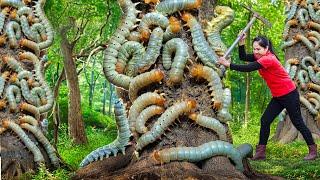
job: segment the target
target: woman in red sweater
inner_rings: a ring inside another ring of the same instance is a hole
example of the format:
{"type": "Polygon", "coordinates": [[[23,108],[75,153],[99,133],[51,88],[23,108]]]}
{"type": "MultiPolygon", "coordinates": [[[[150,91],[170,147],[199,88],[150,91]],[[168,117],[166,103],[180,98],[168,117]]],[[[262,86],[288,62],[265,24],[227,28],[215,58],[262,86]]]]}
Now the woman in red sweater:
{"type": "Polygon", "coordinates": [[[244,46],[245,35],[239,43],[239,56],[241,60],[247,61],[251,62],[245,65],[233,64],[224,58],[220,58],[218,62],[226,67],[228,67],[232,70],[247,72],[258,70],[260,75],[266,82],[272,94],[272,98],[267,107],[267,108],[261,118],[261,123],[259,141],[256,149],[256,153],[252,159],[255,160],[264,160],[266,156],[265,152],[267,143],[270,133],[270,126],[273,121],[280,113],[285,108],[287,111],[291,121],[296,128],[303,136],[309,148],[309,154],[303,159],[308,160],[313,160],[317,158],[317,146],[314,141],[311,133],[305,124],[301,115],[299,95],[298,91],[294,83],[290,78],[278,59],[273,50],[272,43],[267,38],[260,36],[253,39],[253,54],[246,54],[244,46]]]}

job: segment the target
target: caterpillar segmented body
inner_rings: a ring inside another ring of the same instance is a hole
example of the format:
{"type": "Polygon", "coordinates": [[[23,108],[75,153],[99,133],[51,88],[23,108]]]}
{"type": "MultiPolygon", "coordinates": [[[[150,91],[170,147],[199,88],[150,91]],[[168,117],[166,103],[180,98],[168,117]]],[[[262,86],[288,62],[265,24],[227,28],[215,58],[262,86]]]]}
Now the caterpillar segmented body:
{"type": "Polygon", "coordinates": [[[218,140],[216,141],[212,141],[201,145],[197,147],[176,147],[162,150],[158,151],[155,151],[152,155],[155,160],[160,163],[167,163],[171,161],[183,161],[198,162],[210,158],[214,156],[223,155],[229,157],[233,161],[235,165],[238,170],[243,172],[244,168],[242,163],[242,159],[251,154],[253,149],[250,144],[244,144],[237,148],[239,149],[234,148],[233,145],[227,142],[218,140]]]}
{"type": "Polygon", "coordinates": [[[140,33],[136,31],[132,31],[128,37],[127,39],[130,41],[133,41],[140,42],[140,33]]]}
{"type": "Polygon", "coordinates": [[[24,123],[28,123],[36,127],[40,126],[39,125],[38,121],[34,118],[32,116],[24,115],[25,116],[20,116],[19,118],[19,122],[20,124],[24,123]]]}
{"type": "Polygon", "coordinates": [[[21,29],[20,25],[16,22],[14,21],[10,21],[6,26],[6,33],[9,40],[10,49],[11,48],[17,48],[18,46],[17,39],[20,39],[21,37],[21,29]]]}
{"type": "Polygon", "coordinates": [[[22,95],[28,103],[32,104],[33,105],[38,106],[40,105],[40,101],[38,101],[31,95],[28,83],[25,79],[23,79],[20,81],[21,87],[21,89],[22,95]]]}
{"type": "Polygon", "coordinates": [[[207,37],[209,43],[211,47],[219,56],[223,56],[225,51],[227,50],[227,47],[223,42],[221,38],[221,31],[232,23],[234,19],[235,15],[234,11],[229,7],[225,6],[216,6],[214,11],[217,17],[213,18],[208,24],[205,30],[207,37]]]}
{"type": "Polygon", "coordinates": [[[10,107],[10,111],[15,112],[17,111],[17,102],[18,104],[21,100],[21,92],[18,86],[14,85],[11,85],[7,87],[6,92],[7,101],[8,101],[10,107]]]}
{"type": "Polygon", "coordinates": [[[281,46],[282,51],[283,50],[291,46],[292,46],[298,42],[297,40],[293,39],[292,40],[286,41],[285,40],[281,46]]]}
{"type": "Polygon", "coordinates": [[[117,59],[114,53],[110,54],[108,52],[116,52],[116,55],[121,46],[121,44],[117,42],[117,36],[121,36],[125,38],[121,38],[119,39],[124,39],[128,37],[130,34],[130,30],[134,28],[134,24],[137,22],[136,16],[138,12],[135,8],[135,5],[129,0],[124,1],[119,1],[119,4],[122,10],[126,11],[126,15],[124,19],[123,18],[123,23],[116,31],[112,37],[111,36],[110,42],[106,50],[105,51],[105,55],[103,63],[103,70],[106,77],[109,81],[110,82],[116,86],[121,87],[128,90],[131,78],[128,76],[121,74],[120,74],[116,71],[116,67],[117,59]]]}
{"type": "Polygon", "coordinates": [[[30,139],[26,134],[21,128],[20,126],[9,120],[3,120],[2,122],[2,126],[6,128],[8,128],[14,131],[19,137],[28,149],[29,150],[33,153],[34,159],[34,161],[40,164],[40,163],[44,163],[44,158],[39,149],[35,144],[34,142],[30,140],[30,139]]]}
{"type": "Polygon", "coordinates": [[[308,39],[309,40],[314,43],[314,50],[317,50],[319,48],[320,44],[320,43],[319,39],[313,36],[309,36],[308,39]]]}
{"type": "Polygon", "coordinates": [[[292,67],[291,65],[289,72],[288,72],[291,79],[294,79],[295,76],[298,68],[298,66],[294,65],[292,67]]]}
{"type": "Polygon", "coordinates": [[[222,98],[223,90],[221,80],[217,72],[213,70],[213,69],[206,66],[203,66],[198,64],[198,65],[193,66],[190,71],[192,77],[201,78],[203,78],[209,82],[210,89],[213,103],[213,106],[214,108],[219,110],[221,108],[222,102],[222,98]]]}
{"type": "Polygon", "coordinates": [[[320,84],[320,78],[319,80],[316,76],[316,74],[312,66],[308,66],[308,70],[309,76],[312,82],[317,83],[315,84],[320,84]]]}
{"type": "Polygon", "coordinates": [[[309,22],[309,18],[308,11],[306,9],[302,8],[298,11],[298,17],[300,24],[302,27],[306,27],[307,23],[308,20],[309,22]]]}
{"type": "Polygon", "coordinates": [[[300,70],[298,73],[298,77],[300,84],[301,88],[305,89],[306,87],[306,83],[310,82],[309,81],[309,79],[308,72],[304,70],[300,70]]]}
{"type": "Polygon", "coordinates": [[[299,64],[299,60],[296,58],[290,58],[292,59],[288,59],[285,63],[285,68],[288,73],[290,72],[290,69],[291,65],[295,65],[299,64]]]}
{"type": "Polygon", "coordinates": [[[137,118],[136,123],[136,129],[135,129],[138,133],[143,134],[141,133],[146,133],[148,130],[146,126],[145,125],[146,121],[153,116],[161,114],[164,112],[164,108],[156,105],[151,105],[153,106],[148,107],[141,112],[137,118]]]}
{"type": "Polygon", "coordinates": [[[308,7],[308,9],[310,16],[312,20],[319,23],[320,21],[320,16],[317,14],[316,13],[312,4],[310,4],[306,7],[308,7]]]}
{"type": "Polygon", "coordinates": [[[9,8],[7,7],[3,9],[2,9],[0,13],[0,32],[2,32],[4,26],[6,15],[8,14],[9,10],[9,8]]]}
{"type": "Polygon", "coordinates": [[[153,104],[160,106],[163,106],[165,101],[165,99],[160,95],[156,93],[146,92],[148,93],[145,93],[140,96],[135,100],[130,108],[129,113],[129,123],[131,132],[134,132],[135,130],[135,124],[136,119],[142,110],[146,107],[153,104]]]}
{"type": "Polygon", "coordinates": [[[146,14],[142,19],[139,25],[139,31],[141,35],[141,39],[142,41],[146,41],[148,40],[150,35],[150,31],[149,27],[152,25],[160,26],[162,29],[166,29],[169,25],[169,21],[168,18],[161,14],[156,12],[153,12],[146,14]]]}
{"type": "Polygon", "coordinates": [[[187,24],[190,28],[191,32],[192,40],[193,45],[196,52],[201,61],[207,66],[211,67],[212,68],[216,68],[215,66],[217,62],[218,57],[215,53],[211,48],[206,40],[200,24],[197,21],[195,17],[188,13],[185,13],[182,17],[182,18],[187,24]]]}
{"type": "Polygon", "coordinates": [[[26,103],[21,103],[20,105],[20,109],[21,111],[25,111],[28,112],[34,116],[37,121],[40,121],[40,112],[38,108],[30,104],[26,103]]]}
{"type": "Polygon", "coordinates": [[[23,15],[27,15],[28,16],[32,15],[32,9],[29,7],[25,7],[27,6],[23,7],[22,7],[17,10],[17,15],[22,16],[23,15]]]}
{"type": "Polygon", "coordinates": [[[167,27],[165,33],[164,31],[163,40],[165,42],[175,37],[178,33],[179,31],[180,33],[182,26],[181,28],[181,24],[179,20],[173,16],[172,15],[169,19],[169,26],[167,27]]]}
{"type": "Polygon", "coordinates": [[[286,21],[289,21],[290,20],[295,16],[296,12],[296,11],[298,7],[299,2],[298,1],[300,0],[295,0],[292,5],[291,4],[290,10],[287,14],[286,21]]]}
{"type": "Polygon", "coordinates": [[[0,1],[0,5],[1,7],[6,6],[10,6],[14,7],[18,9],[25,6],[22,2],[23,1],[17,0],[2,0],[0,1]]]}
{"type": "Polygon", "coordinates": [[[313,45],[309,40],[309,39],[305,37],[305,36],[301,34],[298,34],[293,38],[299,41],[302,41],[311,52],[313,54],[315,50],[313,45]]]}
{"type": "Polygon", "coordinates": [[[319,32],[320,30],[320,24],[317,23],[312,21],[310,21],[307,23],[307,27],[309,28],[313,28],[319,32]]]}
{"type": "Polygon", "coordinates": [[[29,25],[29,23],[26,16],[25,17],[24,15],[20,17],[20,19],[22,31],[27,38],[33,41],[39,42],[40,40],[41,39],[36,39],[36,37],[35,33],[31,31],[31,29],[29,25]]]}
{"type": "Polygon", "coordinates": [[[163,30],[159,27],[158,27],[153,30],[149,40],[147,49],[143,57],[141,62],[139,64],[139,70],[140,72],[144,72],[150,68],[156,61],[158,57],[160,54],[160,50],[162,46],[163,38],[163,30]]]}
{"type": "Polygon", "coordinates": [[[316,115],[318,114],[318,112],[310,102],[302,96],[300,96],[300,101],[308,110],[311,114],[316,115]]]}
{"type": "Polygon", "coordinates": [[[42,42],[38,43],[38,46],[40,50],[47,48],[53,43],[54,37],[54,32],[52,27],[50,23],[46,17],[43,8],[46,0],[40,0],[36,3],[35,10],[36,14],[39,18],[40,19],[40,23],[43,24],[44,27],[46,32],[46,40],[42,42]]]}
{"type": "Polygon", "coordinates": [[[167,70],[171,68],[169,75],[169,81],[174,84],[182,81],[185,65],[187,61],[189,56],[188,51],[188,46],[182,39],[178,38],[173,38],[175,39],[172,39],[166,43],[163,49],[162,57],[163,67],[167,70]],[[171,65],[171,57],[173,53],[175,53],[174,60],[173,58],[173,62],[171,65]]]}
{"type": "Polygon", "coordinates": [[[317,99],[313,98],[308,98],[308,101],[312,104],[314,105],[314,109],[317,110],[319,110],[320,106],[320,103],[317,99]]]}
{"type": "Polygon", "coordinates": [[[25,47],[33,51],[35,55],[39,57],[40,55],[40,48],[38,44],[33,41],[28,40],[26,39],[22,39],[20,42],[20,46],[23,47],[25,47]]]}
{"type": "Polygon", "coordinates": [[[167,109],[166,110],[159,118],[148,132],[142,135],[137,141],[136,147],[136,151],[140,150],[147,145],[157,140],[177,118],[181,115],[188,113],[190,113],[192,109],[196,108],[196,101],[192,100],[187,100],[189,101],[184,101],[176,103],[167,109]]]}
{"type": "Polygon", "coordinates": [[[119,51],[118,56],[118,61],[116,67],[118,72],[124,72],[125,67],[128,62],[128,64],[126,70],[127,71],[125,71],[128,76],[136,76],[137,72],[137,64],[142,58],[145,52],[145,50],[142,44],[138,42],[133,41],[129,41],[125,43],[124,43],[119,51]],[[132,57],[131,58],[131,59],[128,58],[132,57]]]}
{"type": "Polygon", "coordinates": [[[232,98],[231,95],[231,90],[229,88],[225,88],[223,94],[223,98],[222,107],[218,112],[217,116],[220,122],[222,122],[226,123],[227,121],[231,121],[232,119],[232,117],[229,111],[229,107],[231,103],[232,98]]]}
{"type": "Polygon", "coordinates": [[[211,117],[205,116],[198,114],[192,113],[194,114],[190,114],[189,117],[191,119],[197,124],[201,126],[205,127],[214,131],[218,134],[220,140],[227,141],[227,138],[226,129],[223,124],[222,124],[216,119],[211,117]]]}
{"type": "Polygon", "coordinates": [[[319,103],[320,101],[320,95],[318,93],[310,92],[306,94],[307,98],[311,98],[316,99],[319,103]]]}
{"type": "Polygon", "coordinates": [[[308,62],[313,65],[316,66],[317,66],[316,62],[312,57],[308,56],[304,57],[301,61],[301,64],[302,68],[305,68],[303,69],[308,70],[307,64],[306,63],[308,62]]]}
{"type": "Polygon", "coordinates": [[[129,97],[131,101],[133,101],[137,98],[138,94],[138,92],[140,89],[149,85],[156,82],[160,82],[164,77],[164,73],[160,70],[152,70],[152,71],[141,74],[132,79],[131,83],[130,81],[129,92],[129,97]]]}
{"type": "Polygon", "coordinates": [[[116,122],[117,123],[118,135],[116,139],[111,143],[95,150],[85,157],[80,164],[80,167],[83,167],[92,162],[102,158],[104,157],[108,158],[112,153],[115,157],[117,155],[118,151],[121,151],[124,155],[125,153],[125,148],[128,144],[130,137],[130,133],[128,121],[124,106],[120,99],[115,103],[114,108],[114,110],[116,122]]]}
{"type": "Polygon", "coordinates": [[[290,28],[292,27],[290,26],[297,26],[298,25],[298,21],[296,19],[292,19],[292,20],[287,21],[284,28],[283,33],[283,39],[286,40],[288,36],[290,28]]]}
{"type": "Polygon", "coordinates": [[[185,10],[196,9],[200,7],[202,3],[202,0],[186,0],[176,1],[170,0],[166,0],[161,2],[156,6],[156,11],[160,12],[161,13],[166,15],[171,14],[178,11],[185,10]]]}
{"type": "Polygon", "coordinates": [[[11,69],[17,72],[20,72],[24,70],[21,65],[15,58],[10,56],[8,57],[9,56],[5,56],[4,55],[3,60],[10,68],[11,69]]]}
{"type": "Polygon", "coordinates": [[[319,85],[312,83],[308,83],[307,85],[308,89],[313,89],[319,92],[317,93],[320,93],[320,85],[319,85]]]}
{"type": "Polygon", "coordinates": [[[50,143],[47,138],[43,135],[40,129],[27,123],[22,123],[20,126],[25,129],[33,133],[39,142],[42,143],[52,163],[55,167],[59,167],[59,159],[56,154],[56,152],[54,148],[50,143]]]}

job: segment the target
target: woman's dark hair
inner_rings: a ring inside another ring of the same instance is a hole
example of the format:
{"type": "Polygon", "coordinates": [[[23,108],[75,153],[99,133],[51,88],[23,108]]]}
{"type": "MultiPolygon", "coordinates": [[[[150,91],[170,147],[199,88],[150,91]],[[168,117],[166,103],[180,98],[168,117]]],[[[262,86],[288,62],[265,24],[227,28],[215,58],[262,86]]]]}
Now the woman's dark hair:
{"type": "Polygon", "coordinates": [[[258,43],[261,47],[266,48],[268,47],[269,51],[276,56],[276,57],[280,62],[280,60],[274,50],[273,47],[272,43],[267,37],[263,36],[258,36],[254,38],[253,41],[254,42],[258,42],[258,43]]]}

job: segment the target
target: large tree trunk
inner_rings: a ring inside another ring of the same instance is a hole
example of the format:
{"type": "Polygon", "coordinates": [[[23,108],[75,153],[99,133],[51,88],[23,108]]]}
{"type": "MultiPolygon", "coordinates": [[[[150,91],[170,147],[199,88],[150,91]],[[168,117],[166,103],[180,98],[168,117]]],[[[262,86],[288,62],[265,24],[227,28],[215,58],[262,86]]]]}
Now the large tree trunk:
{"type": "MultiPolygon", "coordinates": [[[[266,176],[261,176],[252,171],[246,157],[242,161],[244,167],[244,171],[236,169],[234,164],[227,156],[221,155],[211,157],[207,159],[202,159],[195,163],[174,161],[162,164],[157,159],[154,152],[174,147],[196,147],[212,141],[222,140],[232,145],[232,139],[229,127],[225,122],[221,124],[226,130],[226,138],[220,137],[215,130],[205,128],[199,125],[189,119],[188,114],[180,115],[168,129],[164,135],[154,142],[149,144],[141,149],[137,149],[140,141],[145,134],[152,132],[156,122],[159,123],[161,118],[166,119],[170,114],[175,112],[175,109],[170,111],[166,111],[161,115],[150,118],[146,124],[149,131],[139,137],[136,131],[131,129],[131,133],[134,135],[129,147],[124,155],[119,154],[115,157],[111,157],[110,149],[106,148],[99,148],[88,155],[81,164],[92,163],[80,169],[73,178],[76,179],[226,179],[271,178],[266,176]],[[96,161],[106,155],[110,158],[100,161],[96,161]],[[139,157],[134,151],[139,151],[139,157]]],[[[168,76],[171,72],[163,68],[161,58],[147,70],[157,69],[161,71],[165,74],[164,83],[153,83],[144,87],[138,92],[138,96],[146,92],[155,92],[162,95],[165,99],[164,108],[169,109],[174,104],[190,99],[194,100],[198,104],[194,111],[205,116],[218,118],[217,111],[213,109],[213,105],[211,92],[216,87],[209,87],[207,81],[203,80],[197,80],[191,76],[189,71],[193,68],[195,64],[200,63],[200,59],[196,58],[196,52],[193,48],[193,46],[188,28],[183,28],[180,33],[179,37],[190,47],[188,49],[190,57],[184,70],[183,79],[180,84],[171,85],[168,76]]],[[[202,25],[203,30],[205,27],[205,22],[211,20],[215,3],[215,0],[208,0],[202,2],[201,8],[192,11],[193,14],[202,25]]],[[[109,73],[115,69],[115,64],[107,63],[110,59],[112,60],[117,57],[117,53],[107,54],[114,51],[107,48],[105,56],[108,56],[104,63],[104,71],[108,80],[121,85],[123,81],[115,81],[118,72],[127,73],[121,71],[109,73]]],[[[117,93],[127,105],[131,112],[135,100],[130,101],[132,94],[128,97],[128,91],[118,88],[117,93]]],[[[135,7],[141,11],[139,18],[153,10],[154,6],[142,3],[135,7]]],[[[110,41],[109,46],[117,44],[115,41],[121,41],[121,36],[113,36],[110,41]]],[[[182,19],[178,12],[173,15],[180,19],[182,19]]],[[[124,122],[124,116],[120,116],[122,125],[124,122]]],[[[129,7],[122,8],[124,12],[128,11],[129,7]]],[[[219,109],[218,100],[215,100],[217,109],[219,109]]],[[[142,76],[138,76],[131,79],[131,83],[137,78],[142,76]]],[[[214,97],[224,96],[221,92],[214,97]]],[[[129,1],[119,1],[122,5],[129,1]]],[[[129,88],[129,93],[135,90],[129,88]]],[[[153,79],[148,75],[147,80],[153,79]]],[[[111,143],[108,147],[112,146],[115,143],[111,143]]],[[[223,84],[216,84],[217,86],[221,85],[223,88],[223,84]]],[[[145,69],[140,72],[142,75],[145,69]]],[[[128,88],[123,84],[124,89],[128,88]]],[[[121,135],[121,129],[118,128],[121,135]]]]}
{"type": "MultiPolygon", "coordinates": [[[[317,11],[319,8],[319,4],[315,1],[309,4],[305,1],[301,1],[300,5],[297,1],[291,0],[286,8],[288,11],[286,22],[287,32],[285,29],[283,37],[285,43],[295,40],[297,41],[291,46],[285,46],[285,51],[286,67],[288,67],[289,72],[296,83],[300,96],[303,100],[300,99],[301,105],[302,115],[307,126],[310,130],[314,139],[320,139],[320,131],[319,108],[317,103],[320,103],[320,99],[315,98],[311,99],[310,93],[315,93],[316,97],[319,97],[320,89],[313,88],[313,86],[320,87],[320,81],[319,76],[312,78],[312,76],[307,68],[308,66],[313,67],[314,73],[319,75],[319,63],[320,59],[319,52],[320,54],[319,48],[312,39],[316,39],[320,37],[320,24],[320,15],[311,16],[313,10],[317,11]],[[299,78],[299,75],[303,70],[309,80],[299,78]],[[303,11],[306,11],[304,17],[300,17],[299,13],[303,11]],[[304,61],[303,58],[310,56],[311,61],[304,61]],[[314,30],[313,34],[309,34],[307,33],[314,30]],[[303,25],[303,18],[307,23],[303,25]],[[309,17],[309,21],[307,21],[305,17],[309,17]],[[292,60],[296,58],[296,62],[292,60]]],[[[283,118],[284,120],[279,122],[276,133],[273,139],[282,143],[289,143],[294,141],[297,139],[303,139],[301,134],[293,126],[287,113],[283,118]]]]}
{"type": "Polygon", "coordinates": [[[74,48],[74,44],[69,43],[66,34],[69,27],[67,26],[61,29],[61,38],[62,36],[61,44],[61,48],[64,59],[63,60],[64,64],[64,68],[69,92],[68,113],[68,129],[69,135],[73,141],[77,144],[82,144],[87,143],[87,138],[85,132],[84,123],[82,118],[81,107],[81,99],[80,90],[77,72],[75,61],[72,57],[72,53],[74,48]]]}

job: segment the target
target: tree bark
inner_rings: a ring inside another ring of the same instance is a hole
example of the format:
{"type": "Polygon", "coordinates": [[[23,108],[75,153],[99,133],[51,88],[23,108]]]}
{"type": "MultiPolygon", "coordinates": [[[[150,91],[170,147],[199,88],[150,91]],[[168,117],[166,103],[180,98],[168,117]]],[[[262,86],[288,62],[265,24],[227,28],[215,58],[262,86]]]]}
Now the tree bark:
{"type": "Polygon", "coordinates": [[[74,44],[70,43],[67,38],[66,34],[69,30],[69,26],[66,26],[61,29],[60,34],[62,38],[61,41],[61,50],[63,55],[63,59],[64,67],[67,83],[69,90],[68,114],[68,132],[71,139],[77,144],[82,144],[87,143],[87,138],[85,132],[84,123],[82,118],[81,105],[81,98],[78,78],[76,66],[74,59],[72,57],[73,50],[74,48],[74,44]]]}

